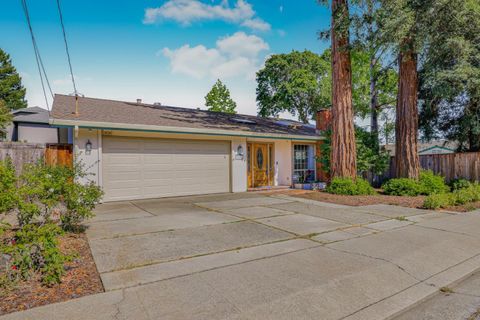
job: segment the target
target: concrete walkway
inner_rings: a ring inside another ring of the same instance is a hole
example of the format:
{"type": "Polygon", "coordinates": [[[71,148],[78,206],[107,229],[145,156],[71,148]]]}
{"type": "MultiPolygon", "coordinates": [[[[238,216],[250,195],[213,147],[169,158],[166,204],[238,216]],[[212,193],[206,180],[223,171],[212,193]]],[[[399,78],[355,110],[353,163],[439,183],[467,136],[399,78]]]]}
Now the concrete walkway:
{"type": "Polygon", "coordinates": [[[107,292],[8,315],[0,319],[218,319],[383,319],[399,315],[413,305],[436,294],[438,290],[470,275],[480,267],[480,212],[464,214],[450,214],[380,205],[353,208],[291,197],[245,193],[136,201],[101,205],[87,232],[92,252],[107,292]]]}

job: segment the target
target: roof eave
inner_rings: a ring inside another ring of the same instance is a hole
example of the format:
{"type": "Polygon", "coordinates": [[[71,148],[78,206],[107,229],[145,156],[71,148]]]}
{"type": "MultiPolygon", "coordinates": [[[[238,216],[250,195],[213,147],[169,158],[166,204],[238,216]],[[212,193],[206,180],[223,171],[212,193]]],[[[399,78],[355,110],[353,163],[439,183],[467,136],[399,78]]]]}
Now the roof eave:
{"type": "Polygon", "coordinates": [[[199,134],[221,136],[232,136],[256,138],[286,139],[289,140],[305,140],[314,141],[323,140],[325,137],[314,135],[297,135],[273,133],[267,133],[248,131],[239,131],[215,129],[195,128],[181,127],[146,125],[120,123],[104,122],[99,122],[76,120],[59,119],[51,118],[49,122],[50,125],[62,127],[74,127],[95,129],[112,130],[138,131],[149,132],[184,134],[199,134]]]}

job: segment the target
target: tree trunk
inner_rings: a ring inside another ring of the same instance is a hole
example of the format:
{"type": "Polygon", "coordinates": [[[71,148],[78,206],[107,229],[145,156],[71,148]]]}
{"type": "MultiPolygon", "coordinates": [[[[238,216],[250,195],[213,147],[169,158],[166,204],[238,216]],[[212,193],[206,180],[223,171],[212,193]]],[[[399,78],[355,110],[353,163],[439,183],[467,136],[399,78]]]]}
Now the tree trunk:
{"type": "Polygon", "coordinates": [[[395,154],[395,174],[397,178],[411,178],[418,179],[420,168],[418,152],[418,119],[417,96],[418,85],[417,66],[417,54],[411,49],[399,54],[399,76],[398,93],[396,109],[396,134],[395,139],[396,143],[395,154]]]}
{"type": "Polygon", "coordinates": [[[378,94],[376,84],[376,80],[374,72],[375,62],[376,64],[375,57],[372,57],[370,64],[370,99],[371,121],[371,134],[373,138],[375,146],[375,151],[379,153],[379,133],[378,118],[379,114],[378,105],[378,94]]]}
{"type": "Polygon", "coordinates": [[[349,39],[348,28],[340,26],[348,21],[349,15],[347,0],[332,0],[332,30],[331,34],[332,48],[332,136],[331,159],[331,177],[356,177],[356,151],[352,97],[351,70],[351,64],[349,47],[349,39]]]}

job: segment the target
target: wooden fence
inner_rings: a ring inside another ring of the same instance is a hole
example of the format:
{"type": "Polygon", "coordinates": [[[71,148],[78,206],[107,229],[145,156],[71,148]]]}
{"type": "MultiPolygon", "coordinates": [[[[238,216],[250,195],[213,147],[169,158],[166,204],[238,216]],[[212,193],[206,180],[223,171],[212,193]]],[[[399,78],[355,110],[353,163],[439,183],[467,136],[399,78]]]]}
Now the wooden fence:
{"type": "MultiPolygon", "coordinates": [[[[480,152],[470,152],[466,153],[437,154],[425,155],[420,155],[420,164],[423,169],[432,171],[445,177],[447,182],[458,178],[462,178],[474,181],[480,181],[480,152]]],[[[389,173],[388,171],[387,176],[392,177],[394,176],[395,169],[394,164],[394,158],[392,157],[389,173]]]]}
{"type": "Polygon", "coordinates": [[[30,143],[8,142],[0,142],[0,160],[5,160],[6,158],[10,158],[16,169],[17,173],[21,173],[25,163],[35,163],[42,160],[49,165],[72,165],[73,161],[73,153],[71,145],[61,144],[40,144],[30,143]]]}
{"type": "Polygon", "coordinates": [[[46,164],[51,165],[64,165],[71,166],[73,163],[73,150],[72,145],[66,144],[47,144],[45,151],[45,160],[46,164]]]}

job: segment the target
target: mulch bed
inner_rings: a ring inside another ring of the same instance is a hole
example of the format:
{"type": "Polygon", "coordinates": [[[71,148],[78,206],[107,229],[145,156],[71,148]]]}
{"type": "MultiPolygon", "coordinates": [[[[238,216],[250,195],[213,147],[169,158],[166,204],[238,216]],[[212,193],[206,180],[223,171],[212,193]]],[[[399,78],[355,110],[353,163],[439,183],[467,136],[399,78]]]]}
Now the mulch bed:
{"type": "MultiPolygon", "coordinates": [[[[337,204],[353,206],[361,206],[379,204],[395,205],[400,206],[414,208],[422,208],[425,196],[407,197],[409,196],[392,196],[379,194],[368,196],[350,196],[329,194],[323,191],[299,191],[288,193],[290,196],[337,204]]],[[[445,211],[466,212],[480,208],[480,202],[476,202],[461,206],[457,206],[441,209],[445,211]]]]}
{"type": "Polygon", "coordinates": [[[299,194],[299,193],[292,195],[292,196],[314,200],[345,205],[354,206],[362,206],[378,204],[384,204],[395,205],[413,208],[420,208],[423,204],[425,196],[409,197],[396,196],[380,195],[382,194],[365,196],[350,196],[330,194],[322,191],[310,191],[299,194]]]}
{"type": "Polygon", "coordinates": [[[34,277],[26,281],[19,283],[10,291],[0,287],[0,315],[13,312],[80,297],[96,293],[105,292],[97,269],[90,251],[89,245],[85,234],[76,234],[70,233],[60,237],[60,247],[63,253],[69,253],[75,252],[79,256],[71,262],[66,264],[67,273],[62,277],[62,283],[51,287],[47,287],[43,285],[38,277],[34,277]]]}

